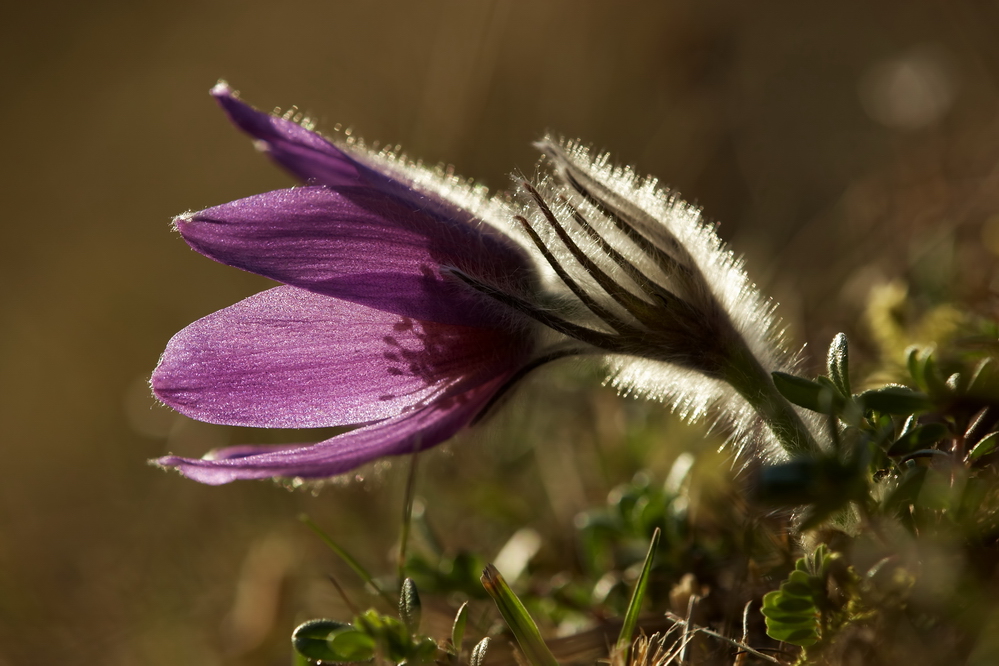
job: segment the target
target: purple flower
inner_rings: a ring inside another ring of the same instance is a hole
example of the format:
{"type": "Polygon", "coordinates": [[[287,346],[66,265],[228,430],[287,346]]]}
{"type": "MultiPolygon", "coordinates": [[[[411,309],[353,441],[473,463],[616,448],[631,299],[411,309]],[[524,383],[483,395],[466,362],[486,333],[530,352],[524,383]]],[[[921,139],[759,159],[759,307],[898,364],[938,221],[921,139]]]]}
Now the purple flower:
{"type": "Polygon", "coordinates": [[[270,115],[244,105],[224,83],[212,92],[232,121],[255,139],[258,148],[310,185],[256,196],[177,218],[176,227],[192,248],[213,259],[284,283],[193,323],[171,340],[152,378],[153,391],[164,402],[192,418],[213,423],[262,427],[316,427],[363,424],[361,428],[317,444],[226,448],[198,460],[168,457],[156,461],[201,482],[219,484],[243,478],[332,476],[382,456],[404,454],[439,444],[476,419],[523,374],[547,361],[575,354],[598,354],[610,368],[610,381],[622,391],[664,400],[690,419],[720,412],[734,430],[737,451],[774,458],[818,449],[812,430],[773,385],[771,370],[792,370],[795,358],[784,350],[772,305],[750,282],[741,264],[694,209],[650,178],[644,179],[575,143],[545,139],[538,144],[551,168],[535,185],[521,180],[512,200],[494,198],[447,172],[428,170],[389,150],[374,152],[351,138],[334,145],[294,114],[270,115]]]}
{"type": "Polygon", "coordinates": [[[193,419],[226,425],[299,428],[365,424],[350,432],[313,445],[239,446],[216,450],[201,460],[167,456],[156,461],[202,483],[221,484],[240,479],[275,477],[326,477],[344,472],[376,458],[424,449],[445,441],[482,413],[516,378],[548,357],[539,354],[537,322],[484,293],[496,289],[512,298],[532,292],[537,266],[524,247],[500,229],[511,215],[501,201],[489,198],[460,179],[418,168],[389,153],[377,154],[355,144],[337,145],[290,118],[262,113],[241,102],[224,83],[211,91],[232,121],[255,139],[258,147],[309,185],[263,194],[176,218],[176,228],[192,248],[210,258],[284,283],[201,319],[173,336],[152,376],[153,391],[161,401],[193,419]]]}

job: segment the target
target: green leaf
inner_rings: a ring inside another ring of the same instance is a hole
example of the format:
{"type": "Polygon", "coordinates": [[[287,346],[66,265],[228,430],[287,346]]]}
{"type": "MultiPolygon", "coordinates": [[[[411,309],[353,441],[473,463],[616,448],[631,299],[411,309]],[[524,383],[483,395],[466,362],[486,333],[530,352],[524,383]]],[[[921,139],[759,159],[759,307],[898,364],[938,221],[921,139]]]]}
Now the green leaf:
{"type": "Polygon", "coordinates": [[[922,388],[926,387],[925,378],[925,366],[926,354],[922,353],[919,347],[915,346],[911,346],[905,351],[907,368],[916,385],[922,388]]]}
{"type": "Polygon", "coordinates": [[[918,424],[918,420],[915,415],[911,415],[904,421],[902,429],[899,435],[899,438],[902,438],[909,434],[918,424]]]}
{"type": "Polygon", "coordinates": [[[655,528],[644,563],[642,571],[637,581],[631,597],[617,642],[617,648],[625,660],[637,625],[641,608],[646,592],[654,558],[658,549],[661,533],[660,528],[655,528]]]}
{"type": "Polygon", "coordinates": [[[451,637],[451,641],[456,654],[460,654],[468,615],[468,602],[464,602],[457,612],[452,628],[451,637]]]}
{"type": "Polygon", "coordinates": [[[386,658],[398,662],[409,658],[413,644],[411,636],[402,621],[394,617],[380,614],[375,609],[370,609],[354,617],[353,624],[358,631],[371,638],[381,655],[386,658]]]}
{"type": "Polygon", "coordinates": [[[470,655],[469,666],[483,666],[484,661],[487,653],[490,641],[489,637],[485,637],[474,647],[470,655]]]}
{"type": "Polygon", "coordinates": [[[910,505],[916,501],[925,479],[927,472],[927,468],[918,466],[914,465],[905,470],[894,489],[889,492],[882,504],[885,513],[893,514],[901,507],[910,505]]]}
{"type": "Polygon", "coordinates": [[[845,397],[849,397],[852,393],[850,388],[849,375],[848,348],[848,341],[845,333],[838,333],[832,341],[827,354],[827,371],[830,379],[845,397]]]}
{"type": "Polygon", "coordinates": [[[779,641],[803,647],[807,647],[815,644],[818,640],[818,633],[815,627],[810,623],[805,623],[801,625],[787,625],[783,624],[777,625],[771,628],[769,622],[767,632],[771,638],[779,641]]]}
{"type": "Polygon", "coordinates": [[[890,446],[887,452],[888,456],[903,456],[921,448],[927,448],[950,436],[949,428],[943,423],[927,423],[912,428],[890,446]]]}
{"type": "Polygon", "coordinates": [[[999,443],[999,432],[993,432],[986,435],[977,443],[974,446],[968,454],[968,460],[975,460],[994,451],[999,443]]]}
{"type": "Polygon", "coordinates": [[[984,401],[995,402],[999,399],[999,365],[994,358],[990,356],[981,360],[973,370],[967,389],[968,394],[984,401]]]}
{"type": "Polygon", "coordinates": [[[292,635],[292,644],[296,652],[310,659],[329,661],[337,661],[337,655],[329,646],[329,638],[338,631],[347,628],[354,630],[350,625],[328,619],[315,619],[304,623],[295,629],[292,635]]]}
{"type": "Polygon", "coordinates": [[[374,657],[375,639],[368,634],[348,626],[335,631],[329,636],[328,643],[329,649],[334,658],[324,657],[323,661],[347,662],[368,661],[374,657]]]}
{"type": "Polygon", "coordinates": [[[826,389],[819,383],[800,377],[780,372],[773,372],[772,377],[776,388],[789,402],[813,411],[822,411],[821,395],[826,389]]]}
{"type": "Polygon", "coordinates": [[[942,376],[940,370],[931,350],[926,356],[924,364],[924,381],[926,385],[927,391],[931,396],[944,396],[949,394],[950,390],[942,376]]]}
{"type": "Polygon", "coordinates": [[[827,414],[838,414],[842,409],[845,403],[845,398],[850,397],[843,394],[840,388],[828,377],[820,375],[814,380],[824,389],[819,398],[820,412],[827,414]]]}
{"type": "Polygon", "coordinates": [[[417,588],[412,579],[406,578],[403,582],[400,594],[399,603],[399,610],[400,618],[407,629],[411,634],[415,634],[419,629],[421,617],[421,603],[417,588]]]}
{"type": "Polygon", "coordinates": [[[900,463],[904,463],[919,458],[928,458],[933,457],[950,458],[952,454],[936,449],[919,449],[910,453],[900,460],[900,463]]]}
{"type": "Polygon", "coordinates": [[[858,397],[865,409],[882,413],[905,415],[926,411],[932,407],[932,403],[927,395],[907,387],[895,385],[891,385],[880,388],[864,391],[858,397]]]}
{"type": "Polygon", "coordinates": [[[790,573],[787,580],[781,587],[781,591],[784,598],[795,597],[811,599],[813,593],[812,578],[806,571],[795,570],[790,573]]]}
{"type": "Polygon", "coordinates": [[[415,666],[418,664],[436,664],[439,647],[435,640],[427,636],[420,636],[414,640],[414,642],[410,647],[404,663],[408,666],[415,666]]]}
{"type": "Polygon", "coordinates": [[[805,647],[816,643],[820,636],[822,616],[817,604],[817,595],[824,595],[824,575],[817,575],[819,571],[824,571],[833,556],[820,546],[812,555],[801,558],[796,562],[795,569],[781,585],[779,589],[768,593],[763,598],[763,605],[761,611],[766,620],[767,634],[773,639],[805,647]]]}
{"type": "Polygon", "coordinates": [[[480,580],[486,591],[492,598],[506,623],[510,628],[529,663],[535,666],[558,666],[558,663],[544,642],[536,625],[523,605],[494,566],[489,564],[485,569],[480,580]]]}

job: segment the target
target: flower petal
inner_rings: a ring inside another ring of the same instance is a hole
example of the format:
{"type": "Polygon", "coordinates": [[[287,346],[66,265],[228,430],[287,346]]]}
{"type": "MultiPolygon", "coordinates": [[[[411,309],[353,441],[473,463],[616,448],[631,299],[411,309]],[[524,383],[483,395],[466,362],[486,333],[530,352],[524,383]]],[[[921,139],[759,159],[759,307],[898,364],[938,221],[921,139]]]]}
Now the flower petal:
{"type": "Polygon", "coordinates": [[[449,170],[429,169],[388,152],[377,153],[364,148],[362,144],[338,144],[286,117],[280,117],[257,110],[240,100],[227,84],[220,82],[211,92],[234,124],[255,139],[256,146],[297,177],[308,184],[325,185],[350,196],[352,192],[374,191],[392,197],[409,210],[418,211],[436,219],[447,229],[463,227],[485,237],[491,263],[503,267],[509,279],[521,280],[521,287],[531,287],[526,281],[533,278],[533,270],[524,270],[536,265],[531,256],[533,249],[513,219],[514,214],[505,198],[488,196],[487,190],[455,175],[449,170]]]}
{"type": "Polygon", "coordinates": [[[303,182],[335,188],[362,186],[396,197],[415,207],[437,216],[474,226],[483,220],[495,228],[508,230],[512,214],[500,200],[487,198],[485,188],[471,187],[468,182],[448,172],[437,172],[398,158],[392,153],[375,153],[359,145],[337,145],[320,134],[302,126],[289,117],[281,117],[260,111],[241,101],[226,83],[220,81],[211,92],[232,123],[255,139],[256,146],[303,182]]]}
{"type": "Polygon", "coordinates": [[[210,485],[221,485],[235,480],[280,477],[322,478],[344,473],[374,459],[390,455],[402,455],[434,446],[451,437],[470,422],[488,403],[507,378],[499,377],[488,383],[446,400],[439,400],[414,412],[361,428],[316,444],[291,448],[260,448],[258,453],[250,453],[252,447],[240,446],[219,450],[202,459],[192,459],[170,456],[156,460],[159,465],[178,468],[188,478],[210,485]]]}
{"type": "Polygon", "coordinates": [[[239,100],[227,84],[221,82],[212,89],[211,93],[235,125],[258,141],[258,147],[266,152],[276,161],[304,181],[311,181],[332,186],[357,185],[362,183],[364,179],[357,169],[359,165],[344,152],[317,133],[313,132],[290,120],[259,111],[239,100]]]}
{"type": "Polygon", "coordinates": [[[445,273],[441,267],[455,267],[490,284],[501,284],[525,275],[523,259],[492,236],[464,224],[449,224],[402,205],[397,200],[369,190],[336,191],[323,187],[311,186],[261,194],[177,218],[176,227],[193,249],[219,262],[268,277],[281,282],[399,314],[442,323],[475,326],[492,326],[511,317],[506,308],[445,273]]]}
{"type": "Polygon", "coordinates": [[[460,327],[417,320],[283,285],[258,294],[191,324],[171,339],[151,379],[154,392],[160,400],[191,418],[212,423],[260,427],[321,427],[362,423],[393,417],[490,380],[518,366],[525,351],[521,339],[495,330],[460,327]]]}

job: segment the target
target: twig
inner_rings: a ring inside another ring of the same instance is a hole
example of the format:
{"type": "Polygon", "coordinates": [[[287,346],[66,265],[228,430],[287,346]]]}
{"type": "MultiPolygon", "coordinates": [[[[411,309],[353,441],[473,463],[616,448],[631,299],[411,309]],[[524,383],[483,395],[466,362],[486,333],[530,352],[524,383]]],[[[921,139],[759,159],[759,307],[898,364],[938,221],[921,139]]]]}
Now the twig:
{"type": "MultiPolygon", "coordinates": [[[[781,662],[773,657],[765,654],[739,641],[732,639],[712,630],[702,627],[692,626],[691,629],[695,632],[700,632],[732,645],[755,656],[771,663],[780,664],[781,662]]],[[[680,616],[671,612],[666,612],[666,617],[673,621],[682,625],[687,625],[687,620],[680,616]]]]}

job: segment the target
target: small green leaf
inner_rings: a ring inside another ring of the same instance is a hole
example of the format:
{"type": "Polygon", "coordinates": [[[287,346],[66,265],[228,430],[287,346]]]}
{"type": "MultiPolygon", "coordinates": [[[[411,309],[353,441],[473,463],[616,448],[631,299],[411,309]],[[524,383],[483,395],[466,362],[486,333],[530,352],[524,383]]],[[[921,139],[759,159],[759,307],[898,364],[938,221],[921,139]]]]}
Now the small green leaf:
{"type": "Polygon", "coordinates": [[[999,398],[999,365],[994,358],[990,356],[980,361],[973,370],[966,390],[968,394],[982,400],[994,402],[999,398]]]}
{"type": "Polygon", "coordinates": [[[328,642],[331,635],[340,630],[346,628],[353,629],[350,625],[333,620],[325,619],[315,619],[304,623],[295,629],[292,635],[292,644],[296,652],[310,659],[329,661],[336,661],[337,655],[330,648],[328,642]]]}
{"type": "Polygon", "coordinates": [[[824,389],[819,398],[820,412],[827,414],[838,414],[842,409],[845,403],[845,398],[850,397],[843,394],[840,388],[828,377],[821,375],[814,380],[824,389]]]}
{"type": "Polygon", "coordinates": [[[942,396],[950,394],[950,390],[941,374],[936,361],[931,350],[926,356],[924,367],[924,381],[926,385],[927,391],[931,396],[942,396]]]}
{"type": "Polygon", "coordinates": [[[850,388],[849,375],[848,348],[848,341],[845,333],[838,333],[833,339],[828,351],[827,360],[827,368],[828,376],[845,397],[849,397],[852,393],[850,388]]]}
{"type": "Polygon", "coordinates": [[[415,666],[418,664],[432,664],[436,662],[439,649],[437,642],[433,639],[427,636],[416,637],[405,659],[405,663],[409,666],[415,666]]]}
{"type": "Polygon", "coordinates": [[[926,357],[917,346],[911,346],[905,351],[907,368],[916,385],[922,388],[925,388],[925,361],[926,357]]]}
{"type": "Polygon", "coordinates": [[[767,633],[773,639],[805,647],[818,642],[821,632],[822,615],[819,609],[819,600],[825,601],[825,572],[831,562],[838,556],[821,545],[811,555],[800,558],[795,564],[795,568],[777,590],[767,593],[763,598],[762,613],[766,619],[767,633]]]}
{"type": "Polygon", "coordinates": [[[617,643],[617,649],[626,661],[628,650],[636,629],[642,604],[646,593],[653,562],[658,548],[661,532],[657,526],[654,531],[644,563],[642,571],[637,581],[631,597],[617,643]]]}
{"type": "Polygon", "coordinates": [[[558,663],[544,642],[536,625],[524,606],[494,566],[489,564],[485,569],[480,580],[485,590],[492,598],[505,621],[514,635],[528,662],[534,666],[558,666],[558,663]]]}
{"type": "Polygon", "coordinates": [[[329,651],[335,656],[331,658],[323,657],[323,661],[349,662],[366,661],[372,659],[374,655],[375,641],[370,635],[348,626],[332,632],[328,640],[329,651]]]}
{"type": "Polygon", "coordinates": [[[914,415],[910,415],[905,421],[899,436],[900,439],[904,437],[910,433],[918,424],[918,418],[914,415]]]}
{"type": "Polygon", "coordinates": [[[927,423],[912,428],[890,446],[887,452],[888,456],[903,456],[921,448],[926,448],[941,441],[950,435],[949,430],[945,424],[939,423],[927,423]]]}
{"type": "Polygon", "coordinates": [[[936,449],[920,449],[910,453],[900,460],[900,464],[919,458],[929,458],[933,457],[946,458],[950,458],[952,454],[936,449]]]}
{"type": "Polygon", "coordinates": [[[787,625],[783,624],[777,625],[772,628],[768,625],[767,634],[775,640],[803,647],[807,647],[815,644],[818,640],[818,633],[814,626],[810,622],[806,622],[799,625],[787,625]]]}
{"type": "Polygon", "coordinates": [[[412,579],[406,578],[403,582],[400,594],[399,603],[399,610],[400,618],[407,629],[411,634],[415,634],[419,629],[421,617],[421,603],[417,588],[412,579]]]}
{"type": "Polygon", "coordinates": [[[801,377],[780,372],[773,372],[772,377],[776,388],[785,398],[794,404],[813,411],[822,411],[823,406],[821,400],[822,393],[826,390],[821,384],[801,377]]]}
{"type": "Polygon", "coordinates": [[[795,570],[790,573],[787,580],[781,587],[781,591],[784,598],[794,597],[799,598],[811,599],[813,593],[812,578],[806,571],[795,570]]]}
{"type": "Polygon", "coordinates": [[[312,666],[313,660],[300,653],[296,651],[293,651],[292,656],[292,666],[312,666]]]}
{"type": "Polygon", "coordinates": [[[468,602],[464,602],[457,612],[452,628],[451,637],[452,644],[456,654],[460,654],[468,615],[468,602]]]}
{"type": "Polygon", "coordinates": [[[782,588],[780,597],[773,605],[771,609],[786,614],[791,614],[795,615],[810,611],[814,611],[815,606],[810,596],[800,597],[802,596],[789,596],[782,588]]]}
{"type": "Polygon", "coordinates": [[[386,658],[398,662],[407,658],[412,647],[412,639],[403,622],[394,617],[380,614],[375,609],[369,609],[353,618],[353,624],[358,631],[371,638],[378,647],[379,653],[386,658]]]}
{"type": "Polygon", "coordinates": [[[926,411],[933,405],[928,396],[924,394],[904,386],[890,385],[884,387],[863,392],[858,397],[865,410],[869,410],[882,413],[903,415],[926,411]]]}
{"type": "Polygon", "coordinates": [[[968,454],[968,460],[975,460],[994,451],[999,443],[999,432],[993,432],[984,436],[971,450],[968,454]]]}
{"type": "Polygon", "coordinates": [[[470,655],[469,666],[483,666],[484,661],[487,653],[490,641],[489,637],[485,637],[474,647],[470,655]]]}

